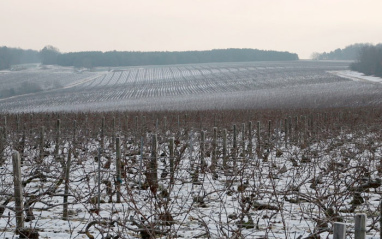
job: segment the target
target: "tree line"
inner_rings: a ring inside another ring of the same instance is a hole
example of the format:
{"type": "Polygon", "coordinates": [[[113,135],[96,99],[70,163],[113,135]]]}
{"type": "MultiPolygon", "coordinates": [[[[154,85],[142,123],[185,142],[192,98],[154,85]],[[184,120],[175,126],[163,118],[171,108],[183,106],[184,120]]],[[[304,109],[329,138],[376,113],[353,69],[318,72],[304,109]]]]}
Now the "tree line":
{"type": "Polygon", "coordinates": [[[40,52],[35,50],[26,50],[18,48],[9,48],[5,46],[1,47],[0,48],[0,70],[6,69],[10,69],[12,65],[26,64],[31,63],[38,63],[41,61],[40,58],[40,52]]]}
{"type": "Polygon", "coordinates": [[[220,49],[201,51],[192,51],[162,52],[118,51],[110,51],[106,52],[96,51],[78,52],[62,53],[56,48],[52,46],[46,46],[41,51],[25,50],[13,48],[0,47],[0,69],[7,69],[14,65],[28,63],[35,63],[40,62],[46,65],[55,65],[81,67],[89,68],[102,66],[110,67],[127,66],[150,65],[161,65],[178,64],[197,63],[220,62],[234,62],[257,61],[275,61],[298,60],[298,55],[294,53],[267,50],[249,49],[220,49]]]}
{"type": "Polygon", "coordinates": [[[358,43],[350,45],[342,49],[338,48],[333,51],[328,52],[318,53],[316,52],[312,53],[311,58],[314,60],[356,60],[358,57],[360,50],[364,47],[370,46],[372,44],[362,43],[358,43]]]}
{"type": "Polygon", "coordinates": [[[375,45],[369,45],[365,46],[359,51],[359,55],[358,56],[357,61],[353,62],[350,67],[352,70],[361,72],[365,74],[366,75],[372,75],[380,77],[382,77],[382,43],[375,45]]]}
{"type": "Polygon", "coordinates": [[[83,67],[88,68],[102,66],[114,67],[123,66],[152,65],[161,65],[178,64],[197,63],[220,62],[235,62],[258,61],[276,61],[299,60],[298,55],[294,53],[274,51],[269,51],[253,49],[215,49],[217,50],[199,51],[167,52],[126,52],[116,51],[102,52],[98,51],[86,52],[79,52],[60,54],[57,57],[57,65],[68,66],[83,67]]]}

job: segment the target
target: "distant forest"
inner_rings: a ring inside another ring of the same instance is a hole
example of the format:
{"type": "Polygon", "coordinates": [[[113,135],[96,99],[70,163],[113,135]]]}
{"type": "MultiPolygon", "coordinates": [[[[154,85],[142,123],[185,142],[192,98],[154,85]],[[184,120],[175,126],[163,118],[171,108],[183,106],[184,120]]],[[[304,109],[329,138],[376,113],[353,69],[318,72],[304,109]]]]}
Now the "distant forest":
{"type": "Polygon", "coordinates": [[[81,67],[89,68],[102,66],[107,67],[150,65],[182,64],[193,63],[224,62],[266,61],[280,61],[299,60],[298,55],[294,53],[274,51],[270,51],[253,49],[221,49],[205,51],[164,52],[130,52],[112,51],[106,52],[96,51],[82,52],[62,53],[56,48],[52,46],[46,46],[40,51],[26,50],[3,47],[0,48],[0,69],[8,69],[13,65],[20,64],[40,62],[47,65],[55,65],[81,67]]]}
{"type": "Polygon", "coordinates": [[[359,55],[360,50],[364,47],[369,46],[372,44],[362,43],[356,43],[358,44],[354,44],[344,47],[346,48],[341,49],[339,48],[335,50],[328,53],[327,52],[319,53],[316,52],[312,54],[311,58],[314,60],[357,60],[359,55]]]}
{"type": "Polygon", "coordinates": [[[269,51],[250,49],[218,49],[220,50],[200,51],[168,52],[120,52],[116,51],[104,52],[82,52],[59,54],[57,57],[57,65],[67,66],[84,67],[88,68],[100,66],[126,66],[149,65],[159,65],[178,64],[197,63],[220,62],[234,62],[257,61],[278,61],[297,60],[299,59],[297,54],[287,52],[269,51]]]}
{"type": "Polygon", "coordinates": [[[370,45],[364,46],[359,52],[359,54],[356,62],[352,63],[350,67],[352,70],[361,72],[365,74],[366,75],[372,75],[380,77],[382,77],[382,44],[378,44],[374,46],[370,45]]]}
{"type": "Polygon", "coordinates": [[[39,51],[31,50],[25,50],[17,48],[10,48],[3,46],[5,47],[0,47],[0,70],[5,69],[10,69],[12,65],[26,64],[31,63],[37,63],[41,62],[41,58],[40,53],[39,51]]]}

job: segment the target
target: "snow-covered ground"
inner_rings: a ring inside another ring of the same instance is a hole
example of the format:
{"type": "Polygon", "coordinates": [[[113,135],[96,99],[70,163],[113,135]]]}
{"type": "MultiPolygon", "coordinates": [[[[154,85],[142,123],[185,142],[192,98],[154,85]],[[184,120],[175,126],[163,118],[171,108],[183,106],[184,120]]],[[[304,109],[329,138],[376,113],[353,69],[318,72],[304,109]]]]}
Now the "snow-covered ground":
{"type": "Polygon", "coordinates": [[[371,82],[382,83],[382,78],[373,76],[369,76],[365,75],[362,73],[354,71],[348,70],[344,70],[342,71],[328,71],[328,72],[339,76],[345,78],[350,79],[354,81],[367,81],[371,82]]]}
{"type": "MultiPolygon", "coordinates": [[[[346,71],[349,63],[339,62],[295,61],[297,62],[258,62],[191,64],[184,65],[128,67],[116,70],[78,73],[72,69],[50,68],[46,70],[24,71],[0,74],[0,92],[5,96],[0,101],[0,111],[6,112],[76,111],[151,110],[198,110],[221,109],[288,108],[358,107],[371,106],[376,107],[382,105],[382,84],[372,84],[368,81],[360,80],[359,74],[346,71]],[[28,94],[18,91],[25,79],[34,83],[39,82],[47,87],[41,87],[39,91],[28,94]],[[5,95],[16,95],[11,98],[5,95]]],[[[365,77],[367,79],[374,80],[373,78],[365,77]]]]}

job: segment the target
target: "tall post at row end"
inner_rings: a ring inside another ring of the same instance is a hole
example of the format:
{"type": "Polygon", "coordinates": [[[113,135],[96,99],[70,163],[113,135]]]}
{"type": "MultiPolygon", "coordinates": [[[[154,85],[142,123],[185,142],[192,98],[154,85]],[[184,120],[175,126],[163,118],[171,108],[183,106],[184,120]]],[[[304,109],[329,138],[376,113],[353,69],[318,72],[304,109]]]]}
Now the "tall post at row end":
{"type": "Polygon", "coordinates": [[[72,150],[69,145],[68,158],[65,167],[65,185],[63,201],[63,220],[67,220],[69,219],[68,214],[68,203],[69,185],[70,174],[71,158],[71,152],[72,150]]]}
{"type": "Polygon", "coordinates": [[[121,170],[122,167],[121,162],[121,157],[120,142],[120,138],[118,137],[117,136],[115,140],[116,146],[115,144],[116,150],[116,189],[117,199],[117,203],[121,203],[121,194],[120,190],[122,181],[121,170]]]}
{"type": "Polygon", "coordinates": [[[333,239],[345,239],[346,235],[346,224],[342,223],[339,223],[338,222],[334,223],[333,239]]]}
{"type": "Polygon", "coordinates": [[[18,234],[20,230],[24,227],[24,222],[23,205],[22,182],[21,178],[20,157],[19,153],[16,151],[12,153],[13,171],[14,190],[15,202],[16,222],[16,233],[18,234]]]}
{"type": "Polygon", "coordinates": [[[355,219],[355,239],[365,239],[366,237],[366,214],[356,214],[355,219]]]}

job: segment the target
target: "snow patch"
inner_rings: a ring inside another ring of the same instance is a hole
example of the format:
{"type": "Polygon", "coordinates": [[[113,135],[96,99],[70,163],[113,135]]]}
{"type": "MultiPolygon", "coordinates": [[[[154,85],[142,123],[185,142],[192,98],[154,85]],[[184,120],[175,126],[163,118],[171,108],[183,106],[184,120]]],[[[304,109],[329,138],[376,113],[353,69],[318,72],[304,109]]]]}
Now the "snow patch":
{"type": "Polygon", "coordinates": [[[329,71],[327,72],[344,78],[350,79],[354,81],[369,81],[373,82],[382,83],[382,78],[373,76],[369,76],[365,75],[362,73],[354,71],[346,70],[342,70],[344,71],[329,71]]]}

